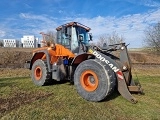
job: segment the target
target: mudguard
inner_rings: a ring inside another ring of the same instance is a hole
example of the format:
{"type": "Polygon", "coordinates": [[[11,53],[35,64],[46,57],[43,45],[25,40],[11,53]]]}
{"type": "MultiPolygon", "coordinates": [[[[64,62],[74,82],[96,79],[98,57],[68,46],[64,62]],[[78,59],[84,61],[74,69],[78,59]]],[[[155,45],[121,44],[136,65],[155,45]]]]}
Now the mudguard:
{"type": "Polygon", "coordinates": [[[43,59],[41,58],[45,55],[46,56],[46,60],[48,67],[48,72],[51,72],[51,67],[50,60],[50,56],[47,50],[38,50],[40,51],[36,51],[33,56],[30,62],[30,71],[32,68],[32,66],[34,62],[38,59],[43,59]]]}
{"type": "Polygon", "coordinates": [[[93,54],[83,53],[82,54],[78,54],[73,60],[71,64],[71,65],[75,64],[79,64],[79,63],[83,62],[83,61],[88,59],[88,56],[93,56],[93,54]]]}

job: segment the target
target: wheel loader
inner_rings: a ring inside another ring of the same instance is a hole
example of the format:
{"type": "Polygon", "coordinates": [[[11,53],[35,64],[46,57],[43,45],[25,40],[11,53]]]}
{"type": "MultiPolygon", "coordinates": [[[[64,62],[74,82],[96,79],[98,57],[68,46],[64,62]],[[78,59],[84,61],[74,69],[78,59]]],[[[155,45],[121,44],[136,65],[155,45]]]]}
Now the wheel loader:
{"type": "Polygon", "coordinates": [[[96,102],[101,101],[105,99],[110,95],[111,95],[114,90],[118,90],[118,91],[124,98],[133,103],[135,103],[138,101],[130,93],[142,93],[143,91],[139,82],[135,82],[132,78],[131,68],[131,64],[127,49],[127,45],[124,43],[114,44],[107,47],[101,47],[88,44],[92,39],[92,35],[90,32],[90,28],[84,25],[77,22],[71,22],[60,26],[56,28],[57,36],[55,42],[50,44],[46,47],[38,48],[33,51],[33,55],[30,61],[26,61],[27,68],[31,70],[31,76],[32,80],[35,85],[42,86],[47,85],[54,81],[62,81],[66,80],[69,81],[75,85],[77,91],[81,97],[87,100],[96,102]],[[113,51],[119,51],[119,57],[112,54],[113,51]]]}

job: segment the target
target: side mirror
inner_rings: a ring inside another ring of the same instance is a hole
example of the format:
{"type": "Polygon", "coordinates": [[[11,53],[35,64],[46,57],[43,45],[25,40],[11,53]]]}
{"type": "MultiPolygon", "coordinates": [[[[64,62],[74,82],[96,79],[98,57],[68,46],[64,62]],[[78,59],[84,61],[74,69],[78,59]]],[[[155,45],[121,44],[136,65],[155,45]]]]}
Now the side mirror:
{"type": "Polygon", "coordinates": [[[89,41],[92,41],[92,35],[93,34],[89,33],[89,41]]]}

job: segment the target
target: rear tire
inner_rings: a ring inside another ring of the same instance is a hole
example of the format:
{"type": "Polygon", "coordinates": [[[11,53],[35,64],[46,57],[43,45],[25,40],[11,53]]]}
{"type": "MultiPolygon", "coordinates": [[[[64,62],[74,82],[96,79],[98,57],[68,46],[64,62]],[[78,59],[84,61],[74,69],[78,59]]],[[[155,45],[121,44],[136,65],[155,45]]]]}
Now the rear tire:
{"type": "Polygon", "coordinates": [[[85,99],[91,101],[96,101],[94,102],[101,101],[107,97],[114,89],[115,88],[116,80],[115,74],[107,64],[103,65],[105,64],[101,63],[102,62],[96,59],[89,59],[79,64],[75,71],[74,78],[74,83],[76,87],[78,93],[85,99]]]}
{"type": "Polygon", "coordinates": [[[41,86],[49,84],[49,83],[51,80],[51,74],[52,73],[48,72],[48,69],[46,61],[44,61],[40,59],[37,60],[33,63],[31,76],[32,80],[33,81],[35,85],[41,86]]]}

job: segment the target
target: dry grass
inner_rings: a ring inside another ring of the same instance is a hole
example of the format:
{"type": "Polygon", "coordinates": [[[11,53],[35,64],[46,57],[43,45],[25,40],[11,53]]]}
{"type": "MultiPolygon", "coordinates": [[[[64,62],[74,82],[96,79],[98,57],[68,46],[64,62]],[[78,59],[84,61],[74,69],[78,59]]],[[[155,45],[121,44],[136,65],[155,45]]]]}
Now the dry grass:
{"type": "Polygon", "coordinates": [[[0,78],[4,78],[17,77],[29,77],[30,75],[30,70],[22,68],[10,69],[12,68],[0,68],[0,78]]]}
{"type": "MultiPolygon", "coordinates": [[[[32,53],[33,49],[29,48],[0,48],[0,68],[23,68],[24,66],[24,64],[26,60],[30,60],[32,56],[32,53]]],[[[134,51],[129,51],[129,53],[132,63],[153,63],[160,64],[160,55],[151,53],[147,51],[148,52],[142,51],[138,51],[132,52],[134,51]]]]}
{"type": "Polygon", "coordinates": [[[133,65],[132,68],[132,74],[135,74],[133,75],[137,74],[139,76],[143,75],[144,76],[160,76],[160,65],[133,65]]]}
{"type": "Polygon", "coordinates": [[[149,53],[151,52],[140,51],[136,52],[138,51],[135,52],[131,51],[133,52],[129,52],[129,53],[132,63],[151,63],[160,64],[160,55],[159,54],[149,53]]]}
{"type": "Polygon", "coordinates": [[[26,60],[30,60],[32,56],[32,54],[31,49],[13,48],[0,48],[0,68],[23,68],[24,66],[24,64],[26,60]]]}
{"type": "Polygon", "coordinates": [[[26,52],[30,52],[34,50],[34,48],[1,48],[0,46],[0,50],[1,52],[10,51],[17,51],[26,52]]]}

